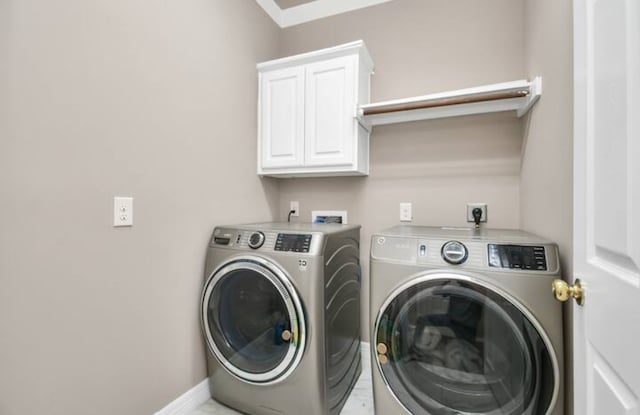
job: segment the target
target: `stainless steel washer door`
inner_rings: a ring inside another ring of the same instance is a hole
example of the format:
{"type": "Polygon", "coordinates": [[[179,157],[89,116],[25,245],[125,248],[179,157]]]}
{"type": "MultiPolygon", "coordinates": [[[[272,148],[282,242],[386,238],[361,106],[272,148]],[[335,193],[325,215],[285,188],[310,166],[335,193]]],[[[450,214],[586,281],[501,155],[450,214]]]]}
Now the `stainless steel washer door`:
{"type": "Polygon", "coordinates": [[[559,370],[557,360],[547,337],[528,311],[505,293],[479,280],[455,274],[440,273],[417,278],[395,290],[383,305],[376,321],[375,331],[378,368],[391,393],[408,412],[415,415],[439,414],[544,415],[550,413],[557,399],[559,370]]]}
{"type": "Polygon", "coordinates": [[[243,380],[252,383],[273,383],[283,380],[293,371],[302,358],[305,342],[305,321],[301,302],[290,280],[276,265],[258,257],[236,259],[221,267],[211,275],[205,286],[202,299],[202,320],[203,330],[209,348],[223,366],[234,375],[243,380]]]}

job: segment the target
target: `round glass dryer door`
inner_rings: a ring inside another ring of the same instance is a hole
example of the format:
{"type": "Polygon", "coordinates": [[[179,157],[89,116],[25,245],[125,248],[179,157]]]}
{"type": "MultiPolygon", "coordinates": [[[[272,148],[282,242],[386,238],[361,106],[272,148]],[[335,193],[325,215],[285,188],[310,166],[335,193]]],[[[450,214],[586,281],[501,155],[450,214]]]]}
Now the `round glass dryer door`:
{"type": "Polygon", "coordinates": [[[394,396],[413,415],[430,414],[544,415],[555,402],[558,387],[557,382],[558,366],[548,340],[522,309],[491,288],[453,274],[440,274],[417,279],[395,291],[384,304],[377,319],[375,328],[378,368],[394,396]]]}
{"type": "Polygon", "coordinates": [[[301,303],[291,283],[284,273],[274,265],[258,258],[238,260],[227,264],[212,275],[205,286],[202,303],[202,315],[203,329],[209,349],[226,369],[243,380],[254,383],[265,383],[276,382],[283,379],[294,370],[301,358],[305,342],[304,318],[301,303]]]}

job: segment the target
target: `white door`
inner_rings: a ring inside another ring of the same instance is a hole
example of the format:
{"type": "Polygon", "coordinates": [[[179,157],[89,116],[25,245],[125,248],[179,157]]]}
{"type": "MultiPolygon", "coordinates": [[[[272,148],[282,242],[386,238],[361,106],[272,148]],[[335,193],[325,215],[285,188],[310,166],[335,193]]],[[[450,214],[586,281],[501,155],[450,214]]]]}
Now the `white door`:
{"type": "Polygon", "coordinates": [[[574,256],[575,278],[581,278],[586,300],[582,307],[574,304],[574,337],[575,415],[640,415],[640,106],[640,2],[636,0],[574,0],[575,89],[574,208],[574,256]]]}
{"type": "Polygon", "coordinates": [[[260,73],[260,116],[259,155],[262,169],[290,167],[298,167],[304,165],[304,67],[296,67],[260,73]]]}
{"type": "Polygon", "coordinates": [[[356,56],[350,56],[328,60],[308,65],[306,71],[305,161],[307,166],[325,166],[350,165],[354,162],[355,146],[355,125],[356,87],[357,82],[356,73],[356,56]]]}

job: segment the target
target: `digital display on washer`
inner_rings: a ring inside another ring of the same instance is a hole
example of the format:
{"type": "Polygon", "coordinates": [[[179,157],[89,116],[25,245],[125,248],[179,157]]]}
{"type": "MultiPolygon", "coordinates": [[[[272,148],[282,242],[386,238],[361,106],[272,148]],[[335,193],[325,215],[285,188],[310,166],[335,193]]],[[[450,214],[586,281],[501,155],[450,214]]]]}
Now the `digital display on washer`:
{"type": "Polygon", "coordinates": [[[488,253],[489,265],[493,267],[515,269],[546,271],[547,269],[545,250],[543,246],[500,245],[496,244],[488,244],[488,253]]]}
{"type": "Polygon", "coordinates": [[[305,253],[309,252],[312,235],[310,234],[289,234],[279,233],[275,245],[275,251],[294,252],[301,252],[305,253]]]}

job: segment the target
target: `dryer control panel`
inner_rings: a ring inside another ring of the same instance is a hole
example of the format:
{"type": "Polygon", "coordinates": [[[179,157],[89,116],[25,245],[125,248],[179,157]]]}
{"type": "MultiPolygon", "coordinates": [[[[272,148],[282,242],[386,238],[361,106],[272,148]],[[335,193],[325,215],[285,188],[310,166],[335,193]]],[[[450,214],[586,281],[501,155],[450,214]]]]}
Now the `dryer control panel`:
{"type": "Polygon", "coordinates": [[[310,247],[312,236],[311,234],[293,234],[279,233],[276,240],[274,248],[275,251],[296,252],[309,253],[310,247]]]}
{"type": "Polygon", "coordinates": [[[544,246],[514,245],[488,244],[488,262],[491,267],[545,271],[547,271],[547,264],[544,246]]]}

